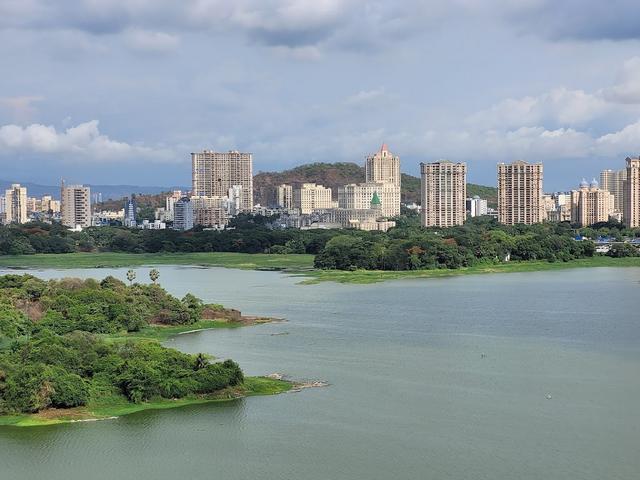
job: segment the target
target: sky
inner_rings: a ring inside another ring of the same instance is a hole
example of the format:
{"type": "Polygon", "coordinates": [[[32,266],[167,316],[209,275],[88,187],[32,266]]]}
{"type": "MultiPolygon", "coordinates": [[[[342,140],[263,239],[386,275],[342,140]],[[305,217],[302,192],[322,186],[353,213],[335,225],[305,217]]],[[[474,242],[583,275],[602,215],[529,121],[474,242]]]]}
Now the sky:
{"type": "Polygon", "coordinates": [[[403,172],[419,174],[419,163],[446,159],[468,163],[468,181],[495,186],[496,163],[522,160],[545,163],[545,191],[568,190],[606,168],[623,169],[625,157],[640,154],[640,3],[634,0],[282,0],[0,0],[0,179],[56,185],[63,176],[67,181],[99,184],[190,185],[190,152],[203,149],[248,151],[254,153],[254,172],[280,170],[304,163],[347,161],[361,163],[384,142],[401,160],[403,172]]]}

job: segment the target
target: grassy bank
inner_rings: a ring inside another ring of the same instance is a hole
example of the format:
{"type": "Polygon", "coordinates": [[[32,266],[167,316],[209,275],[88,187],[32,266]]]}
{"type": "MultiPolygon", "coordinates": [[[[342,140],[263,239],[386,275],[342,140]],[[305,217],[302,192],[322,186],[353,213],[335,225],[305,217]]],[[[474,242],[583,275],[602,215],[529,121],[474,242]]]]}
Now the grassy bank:
{"type": "Polygon", "coordinates": [[[172,326],[156,325],[150,325],[137,332],[124,332],[113,335],[105,335],[106,339],[112,341],[125,341],[133,339],[154,340],[161,342],[165,341],[177,335],[212,329],[229,328],[235,328],[272,322],[276,319],[266,317],[262,318],[256,318],[249,322],[231,321],[222,319],[208,320],[202,320],[193,324],[172,326]]]}
{"type": "Polygon", "coordinates": [[[32,255],[0,256],[0,267],[17,268],[78,268],[127,267],[161,265],[179,265],[212,266],[245,269],[261,269],[296,270],[312,268],[314,256],[305,254],[251,254],[220,252],[188,253],[164,253],[152,254],[148,253],[138,254],[105,252],[101,253],[38,254],[32,255]]]}
{"type": "Polygon", "coordinates": [[[574,260],[567,262],[551,262],[541,261],[513,262],[501,264],[482,265],[452,270],[448,269],[401,271],[375,271],[363,270],[349,271],[327,270],[316,270],[304,273],[304,277],[308,278],[302,284],[313,284],[325,281],[330,281],[342,283],[368,284],[390,280],[420,278],[434,278],[473,274],[506,273],[527,272],[561,270],[576,268],[611,267],[640,267],[640,257],[620,258],[614,258],[601,256],[591,258],[574,260]]]}
{"type": "Polygon", "coordinates": [[[131,403],[124,396],[116,395],[101,397],[99,401],[93,402],[84,407],[60,410],[51,409],[35,414],[28,415],[0,416],[0,426],[14,426],[23,427],[48,425],[105,419],[126,415],[142,411],[175,408],[198,404],[230,401],[249,396],[281,394],[288,391],[294,386],[291,382],[263,377],[247,377],[242,387],[227,389],[212,395],[194,396],[174,400],[168,399],[161,399],[140,403],[131,403]]]}

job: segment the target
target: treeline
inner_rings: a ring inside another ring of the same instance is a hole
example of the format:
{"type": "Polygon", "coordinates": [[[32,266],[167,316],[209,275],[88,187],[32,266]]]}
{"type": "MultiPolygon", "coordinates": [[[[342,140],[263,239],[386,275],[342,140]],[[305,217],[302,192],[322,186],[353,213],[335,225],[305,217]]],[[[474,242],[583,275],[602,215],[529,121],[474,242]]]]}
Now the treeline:
{"type": "MultiPolygon", "coordinates": [[[[315,259],[316,268],[348,270],[361,269],[396,270],[435,269],[453,269],[472,266],[484,263],[499,263],[507,261],[519,261],[542,260],[553,262],[592,257],[596,252],[594,242],[587,240],[575,240],[576,232],[569,224],[548,224],[504,226],[489,218],[476,218],[461,226],[445,229],[424,229],[407,222],[404,226],[391,230],[386,234],[340,234],[330,239],[315,259]]],[[[613,247],[609,255],[618,257],[640,255],[640,251],[630,244],[613,247]]],[[[612,235],[616,226],[600,226],[612,235]]],[[[618,230],[620,237],[624,230],[618,230]]]]}
{"type": "Polygon", "coordinates": [[[190,294],[180,300],[170,295],[157,285],[127,285],[111,276],[102,281],[73,279],[43,281],[29,275],[9,275],[0,277],[0,414],[33,413],[49,407],[68,408],[86,405],[95,400],[126,397],[130,402],[140,402],[157,398],[180,398],[190,395],[207,394],[242,384],[244,375],[238,365],[230,360],[220,363],[211,363],[203,354],[189,355],[161,346],[158,342],[144,340],[117,342],[109,341],[99,334],[139,330],[150,323],[189,324],[199,320],[205,309],[220,307],[206,305],[190,294]]]}

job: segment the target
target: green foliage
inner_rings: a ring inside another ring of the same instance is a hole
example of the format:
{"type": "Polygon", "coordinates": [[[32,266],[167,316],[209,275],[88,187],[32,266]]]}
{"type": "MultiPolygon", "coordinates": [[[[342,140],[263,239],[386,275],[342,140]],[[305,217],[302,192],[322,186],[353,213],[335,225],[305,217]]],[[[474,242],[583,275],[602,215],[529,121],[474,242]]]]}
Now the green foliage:
{"type": "Polygon", "coordinates": [[[229,360],[222,363],[211,363],[205,354],[191,355],[167,348],[152,340],[109,342],[96,334],[138,329],[160,321],[183,325],[199,321],[206,304],[189,293],[181,300],[171,296],[157,285],[127,285],[110,276],[99,283],[93,280],[68,279],[44,282],[27,275],[0,276],[0,331],[2,336],[13,341],[7,348],[0,349],[0,414],[33,413],[51,407],[64,409],[87,405],[101,398],[116,395],[135,403],[159,399],[173,399],[216,392],[223,389],[240,385],[245,378],[237,364],[229,360]],[[35,314],[32,319],[25,312],[35,314]]]}

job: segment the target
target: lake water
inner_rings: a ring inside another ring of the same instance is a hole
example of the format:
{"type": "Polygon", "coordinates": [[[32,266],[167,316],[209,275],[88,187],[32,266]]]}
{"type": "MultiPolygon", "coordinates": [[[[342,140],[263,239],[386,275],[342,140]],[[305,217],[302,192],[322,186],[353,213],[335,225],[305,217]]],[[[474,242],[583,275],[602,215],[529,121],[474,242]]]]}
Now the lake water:
{"type": "MultiPolygon", "coordinates": [[[[393,281],[374,285],[298,285],[299,279],[277,273],[208,268],[160,267],[160,283],[176,296],[190,291],[206,300],[241,309],[244,313],[285,317],[289,322],[236,329],[207,331],[178,337],[167,344],[188,352],[203,352],[237,360],[249,375],[281,372],[296,378],[330,381],[331,386],[271,397],[257,397],[226,403],[142,413],[107,421],[34,428],[0,428],[0,480],[154,479],[293,479],[298,480],[385,479],[615,479],[636,480],[640,472],[640,269],[582,269],[553,272],[469,276],[443,279],[393,281]]],[[[126,269],[35,271],[42,278],[69,276],[102,278],[110,273],[124,280],[126,269]]],[[[139,268],[138,279],[146,279],[148,269],[139,268]]]]}

